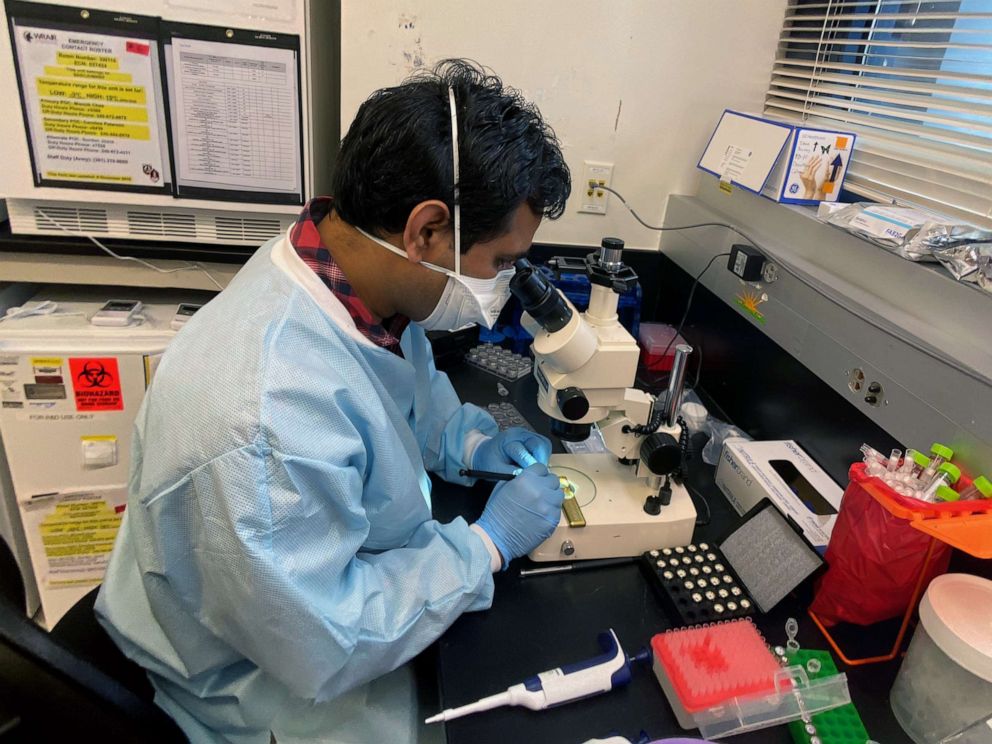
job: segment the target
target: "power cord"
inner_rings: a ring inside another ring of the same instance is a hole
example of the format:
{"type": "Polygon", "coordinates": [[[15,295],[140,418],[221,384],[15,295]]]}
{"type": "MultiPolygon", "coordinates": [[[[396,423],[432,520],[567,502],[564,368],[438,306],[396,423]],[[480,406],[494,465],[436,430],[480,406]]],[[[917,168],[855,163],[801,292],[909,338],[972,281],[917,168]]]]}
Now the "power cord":
{"type": "Polygon", "coordinates": [[[85,237],[107,254],[120,261],[132,261],[161,274],[169,274],[192,270],[199,270],[221,291],[224,287],[205,267],[196,262],[190,262],[183,266],[171,269],[164,269],[140,258],[117,254],[91,235],[76,233],[63,225],[43,208],[39,208],[39,212],[52,224],[67,234],[74,237],[85,237]]]}
{"type": "Polygon", "coordinates": [[[655,231],[677,231],[708,227],[723,227],[739,235],[757,248],[764,251],[754,240],[736,227],[727,223],[717,222],[709,222],[679,226],[653,226],[644,221],[628,203],[620,193],[611,187],[603,185],[597,185],[595,190],[602,190],[607,191],[615,195],[641,225],[648,229],[655,231]]]}
{"type": "Polygon", "coordinates": [[[697,509],[697,517],[695,523],[698,526],[704,526],[709,524],[711,520],[711,510],[707,500],[702,494],[698,492],[685,481],[683,485],[697,509]],[[705,511],[705,517],[699,514],[699,506],[703,507],[702,511],[705,511]]]}
{"type": "MultiPolygon", "coordinates": [[[[696,289],[702,277],[712,265],[717,258],[730,256],[730,252],[725,252],[713,255],[704,268],[696,275],[692,284],[683,314],[674,334],[673,335],[661,356],[663,360],[667,355],[675,339],[679,337],[689,314],[696,289]]],[[[696,381],[698,382],[698,373],[696,381]]]]}

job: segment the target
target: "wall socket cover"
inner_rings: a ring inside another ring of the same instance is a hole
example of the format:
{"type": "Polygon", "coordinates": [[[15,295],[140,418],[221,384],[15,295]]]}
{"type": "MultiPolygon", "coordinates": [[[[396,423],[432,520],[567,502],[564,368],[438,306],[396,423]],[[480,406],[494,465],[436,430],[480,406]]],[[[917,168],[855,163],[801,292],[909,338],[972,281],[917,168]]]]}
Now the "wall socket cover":
{"type": "Polygon", "coordinates": [[[594,214],[606,214],[609,200],[609,192],[602,189],[594,188],[594,185],[612,186],[613,163],[592,161],[584,161],[583,176],[582,181],[577,184],[577,190],[581,197],[579,212],[594,214]]]}

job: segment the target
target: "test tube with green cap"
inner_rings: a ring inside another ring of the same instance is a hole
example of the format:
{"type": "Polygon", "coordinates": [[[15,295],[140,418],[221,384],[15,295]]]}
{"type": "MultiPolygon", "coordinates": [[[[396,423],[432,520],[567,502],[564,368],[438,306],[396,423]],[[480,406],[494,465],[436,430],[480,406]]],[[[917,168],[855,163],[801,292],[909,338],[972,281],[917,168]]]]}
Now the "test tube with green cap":
{"type": "Polygon", "coordinates": [[[962,496],[952,488],[944,485],[941,485],[936,488],[934,495],[934,501],[938,503],[943,502],[951,502],[958,501],[962,496]]]}
{"type": "MultiPolygon", "coordinates": [[[[914,464],[912,472],[915,477],[920,477],[923,472],[930,466],[931,462],[930,458],[918,451],[912,449],[912,453],[911,457],[914,464]]],[[[936,472],[936,466],[933,471],[936,472]]]]}
{"type": "Polygon", "coordinates": [[[939,468],[940,465],[953,459],[953,450],[945,445],[935,442],[931,447],[931,452],[934,456],[931,462],[935,467],[939,468]]]}
{"type": "Polygon", "coordinates": [[[983,476],[979,476],[974,479],[972,484],[961,491],[959,495],[961,500],[992,499],[992,481],[983,476]]]}
{"type": "Polygon", "coordinates": [[[924,470],[920,477],[923,482],[927,483],[931,481],[940,465],[949,460],[953,457],[953,450],[939,443],[934,443],[931,448],[931,452],[933,456],[929,464],[924,470]]]}
{"type": "Polygon", "coordinates": [[[937,472],[924,491],[922,498],[927,501],[934,502],[937,496],[937,491],[939,487],[944,486],[948,487],[953,485],[960,477],[960,470],[954,465],[948,462],[944,462],[938,467],[937,472]]]}

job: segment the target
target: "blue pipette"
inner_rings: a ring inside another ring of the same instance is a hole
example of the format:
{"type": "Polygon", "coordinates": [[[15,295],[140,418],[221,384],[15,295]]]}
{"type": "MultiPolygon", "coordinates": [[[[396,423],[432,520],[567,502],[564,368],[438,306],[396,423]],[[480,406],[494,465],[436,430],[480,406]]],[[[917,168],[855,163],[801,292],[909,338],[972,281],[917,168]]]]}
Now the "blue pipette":
{"type": "Polygon", "coordinates": [[[504,706],[521,706],[534,710],[541,710],[605,692],[628,683],[631,679],[630,662],[644,660],[650,655],[649,650],[628,659],[620,645],[615,632],[611,629],[599,634],[598,641],[603,651],[601,655],[584,661],[562,666],[531,677],[503,692],[483,698],[473,703],[444,711],[425,720],[428,724],[456,719],[470,714],[504,706]]]}

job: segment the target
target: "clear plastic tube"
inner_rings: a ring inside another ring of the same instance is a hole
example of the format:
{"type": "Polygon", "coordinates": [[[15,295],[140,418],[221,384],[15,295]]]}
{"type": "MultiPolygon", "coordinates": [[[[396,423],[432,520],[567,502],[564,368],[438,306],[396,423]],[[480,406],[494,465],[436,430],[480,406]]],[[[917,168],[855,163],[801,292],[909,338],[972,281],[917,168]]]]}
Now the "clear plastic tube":
{"type": "Polygon", "coordinates": [[[935,442],[931,447],[931,452],[933,456],[930,464],[936,469],[946,462],[949,462],[953,457],[953,450],[945,445],[935,442]]]}
{"type": "Polygon", "coordinates": [[[884,465],[886,462],[886,457],[880,452],[876,450],[867,444],[862,444],[860,450],[863,455],[863,460],[866,465],[870,465],[874,461],[880,462],[884,465]]]}
{"type": "Polygon", "coordinates": [[[927,486],[921,497],[925,500],[931,502],[935,502],[937,498],[936,494],[939,487],[943,486],[950,487],[957,481],[960,476],[960,472],[955,466],[950,463],[944,463],[939,467],[937,472],[927,486]]]}
{"type": "Polygon", "coordinates": [[[905,475],[913,475],[914,471],[917,466],[915,460],[915,455],[917,451],[911,448],[907,448],[902,465],[898,469],[898,473],[905,475]]]}
{"type": "Polygon", "coordinates": [[[891,473],[896,471],[900,464],[902,457],[902,451],[899,449],[893,449],[887,462],[886,469],[891,473]]]}
{"type": "Polygon", "coordinates": [[[983,476],[976,477],[971,485],[963,489],[960,493],[960,500],[964,501],[968,500],[987,499],[992,499],[992,481],[983,476]]]}

